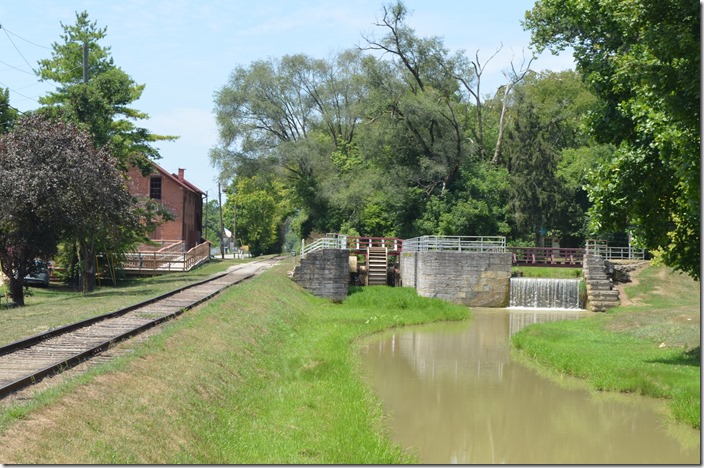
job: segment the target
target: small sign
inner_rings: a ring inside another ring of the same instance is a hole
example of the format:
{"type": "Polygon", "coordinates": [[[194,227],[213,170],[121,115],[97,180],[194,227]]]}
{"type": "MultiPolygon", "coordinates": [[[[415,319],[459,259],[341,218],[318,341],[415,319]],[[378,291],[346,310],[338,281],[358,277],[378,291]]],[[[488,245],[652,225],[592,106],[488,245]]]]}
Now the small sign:
{"type": "Polygon", "coordinates": [[[292,257],[295,257],[296,256],[296,252],[297,251],[293,250],[291,252],[292,257]]]}

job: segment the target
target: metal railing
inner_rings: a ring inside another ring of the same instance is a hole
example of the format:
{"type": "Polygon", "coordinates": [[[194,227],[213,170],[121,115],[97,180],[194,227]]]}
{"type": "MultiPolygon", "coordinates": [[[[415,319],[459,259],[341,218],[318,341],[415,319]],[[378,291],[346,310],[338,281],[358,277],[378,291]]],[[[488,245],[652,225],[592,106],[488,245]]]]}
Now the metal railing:
{"type": "Polygon", "coordinates": [[[305,258],[306,255],[312,252],[323,249],[347,249],[347,235],[342,235],[333,234],[326,237],[320,238],[307,245],[304,238],[301,242],[301,258],[305,258]]]}
{"type": "Polygon", "coordinates": [[[586,240],[586,254],[600,256],[608,260],[645,260],[645,255],[646,251],[643,249],[637,249],[630,246],[626,247],[609,247],[605,241],[586,240]]]}
{"type": "Polygon", "coordinates": [[[506,252],[506,239],[502,236],[422,236],[403,241],[403,251],[410,252],[439,251],[482,252],[506,252]]]}

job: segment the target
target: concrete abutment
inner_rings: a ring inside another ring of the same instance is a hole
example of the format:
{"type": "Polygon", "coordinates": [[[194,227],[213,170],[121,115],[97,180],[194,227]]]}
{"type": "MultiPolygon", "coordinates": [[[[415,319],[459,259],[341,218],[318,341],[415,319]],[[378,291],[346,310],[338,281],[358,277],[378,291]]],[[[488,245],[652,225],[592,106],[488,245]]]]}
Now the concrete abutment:
{"type": "Polygon", "coordinates": [[[439,298],[457,304],[478,307],[505,307],[509,302],[512,253],[500,252],[423,251],[420,252],[402,252],[400,266],[402,287],[415,287],[419,296],[439,298]]]}

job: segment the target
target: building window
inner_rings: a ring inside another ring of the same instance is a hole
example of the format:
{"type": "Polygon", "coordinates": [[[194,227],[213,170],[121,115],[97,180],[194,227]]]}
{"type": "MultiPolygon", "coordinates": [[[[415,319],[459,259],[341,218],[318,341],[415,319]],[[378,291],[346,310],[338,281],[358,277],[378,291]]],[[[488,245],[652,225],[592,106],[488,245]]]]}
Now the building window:
{"type": "Polygon", "coordinates": [[[162,197],[162,176],[150,177],[150,198],[160,200],[162,197]]]}

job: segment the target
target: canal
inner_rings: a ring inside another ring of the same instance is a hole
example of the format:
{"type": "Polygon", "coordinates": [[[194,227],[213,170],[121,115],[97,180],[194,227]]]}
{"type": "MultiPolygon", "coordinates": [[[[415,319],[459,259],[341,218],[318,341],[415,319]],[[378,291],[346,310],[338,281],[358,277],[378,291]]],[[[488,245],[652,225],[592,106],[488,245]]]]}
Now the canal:
{"type": "Polygon", "coordinates": [[[474,319],[465,322],[436,324],[397,330],[364,343],[361,347],[362,366],[366,377],[381,401],[393,439],[409,452],[415,453],[423,464],[700,464],[700,431],[668,423],[668,413],[663,401],[637,396],[587,390],[577,382],[564,378],[558,383],[511,359],[509,336],[530,323],[557,320],[578,319],[589,313],[584,311],[526,311],[506,309],[473,309],[474,319]]]}

